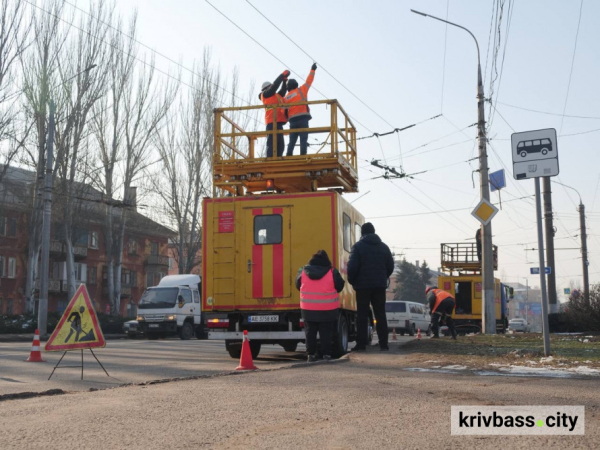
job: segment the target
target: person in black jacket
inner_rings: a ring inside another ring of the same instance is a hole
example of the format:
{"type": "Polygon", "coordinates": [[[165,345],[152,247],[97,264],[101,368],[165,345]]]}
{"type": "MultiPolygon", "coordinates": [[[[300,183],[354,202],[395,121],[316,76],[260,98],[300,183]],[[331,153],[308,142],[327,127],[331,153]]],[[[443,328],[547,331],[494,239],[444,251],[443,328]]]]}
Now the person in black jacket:
{"type": "Polygon", "coordinates": [[[394,261],[389,247],[380,239],[371,223],[367,222],[361,228],[361,239],[352,248],[347,268],[348,282],[355,288],[357,300],[358,330],[357,343],[352,351],[365,351],[368,337],[368,322],[369,306],[372,305],[375,317],[380,350],[388,350],[388,330],[385,306],[388,281],[394,269],[394,261]]]}
{"type": "Polygon", "coordinates": [[[325,250],[319,250],[312,256],[307,265],[299,269],[296,281],[296,287],[301,293],[301,311],[304,322],[304,327],[308,357],[308,362],[316,362],[317,341],[316,337],[318,331],[321,341],[321,351],[324,360],[331,360],[332,350],[332,333],[339,317],[339,299],[337,294],[343,290],[345,283],[338,270],[333,267],[325,250]]]}
{"type": "MultiPolygon", "coordinates": [[[[275,122],[278,130],[282,130],[287,121],[285,109],[283,106],[284,102],[283,98],[286,94],[287,90],[287,79],[290,74],[289,70],[286,70],[277,77],[273,83],[267,81],[262,84],[261,91],[259,98],[264,105],[282,104],[281,108],[277,108],[277,117],[274,118],[275,109],[269,107],[265,112],[266,131],[272,131],[275,122]],[[279,88],[281,84],[281,90],[279,88]]],[[[277,156],[282,156],[285,145],[283,134],[277,134],[277,156]]],[[[273,145],[272,134],[268,134],[267,139],[267,157],[273,157],[273,145]]]]}

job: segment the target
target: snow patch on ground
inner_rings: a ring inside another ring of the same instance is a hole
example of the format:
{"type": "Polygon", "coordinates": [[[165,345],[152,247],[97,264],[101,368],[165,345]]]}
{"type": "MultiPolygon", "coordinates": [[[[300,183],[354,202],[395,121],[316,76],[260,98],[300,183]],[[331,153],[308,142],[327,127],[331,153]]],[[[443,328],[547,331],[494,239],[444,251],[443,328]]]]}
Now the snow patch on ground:
{"type": "Polygon", "coordinates": [[[467,368],[466,366],[462,365],[450,365],[446,366],[443,366],[442,369],[453,370],[466,370],[467,368]]]}

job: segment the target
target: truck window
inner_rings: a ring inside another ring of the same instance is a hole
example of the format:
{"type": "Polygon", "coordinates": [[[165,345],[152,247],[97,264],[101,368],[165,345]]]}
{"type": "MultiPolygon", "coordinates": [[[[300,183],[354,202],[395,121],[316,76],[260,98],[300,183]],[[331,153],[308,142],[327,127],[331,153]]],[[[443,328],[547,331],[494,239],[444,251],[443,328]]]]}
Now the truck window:
{"type": "Polygon", "coordinates": [[[345,251],[350,252],[351,250],[351,221],[350,217],[346,214],[344,212],[343,217],[343,246],[345,251]]]}
{"type": "Polygon", "coordinates": [[[138,308],[141,309],[164,308],[171,308],[176,305],[178,289],[174,287],[171,288],[159,288],[147,289],[142,296],[139,302],[138,308]]]}
{"type": "Polygon", "coordinates": [[[192,294],[191,290],[187,289],[182,289],[180,290],[180,294],[184,299],[184,303],[191,303],[192,301],[192,294]]]}
{"type": "Polygon", "coordinates": [[[355,243],[359,241],[361,237],[361,225],[357,223],[355,223],[355,243]]]}
{"type": "Polygon", "coordinates": [[[194,304],[195,303],[200,303],[200,297],[198,291],[192,291],[193,295],[194,304]]]}
{"type": "Polygon", "coordinates": [[[254,217],[254,244],[259,245],[263,245],[280,244],[282,241],[282,215],[258,215],[254,217]]]}

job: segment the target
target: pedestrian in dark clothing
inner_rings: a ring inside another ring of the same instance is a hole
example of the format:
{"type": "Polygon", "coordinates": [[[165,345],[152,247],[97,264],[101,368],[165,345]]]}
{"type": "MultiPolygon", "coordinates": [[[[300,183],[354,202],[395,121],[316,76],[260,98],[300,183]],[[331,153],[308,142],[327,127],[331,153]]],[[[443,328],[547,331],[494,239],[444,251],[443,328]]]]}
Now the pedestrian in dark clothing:
{"type": "Polygon", "coordinates": [[[441,321],[445,321],[452,335],[452,339],[456,340],[457,335],[452,317],[453,312],[455,308],[455,300],[453,296],[447,292],[436,287],[428,287],[425,292],[426,294],[426,299],[430,309],[433,335],[433,338],[439,338],[439,325],[441,321]]]}
{"type": "Polygon", "coordinates": [[[477,231],[475,236],[476,242],[477,257],[479,262],[481,262],[482,256],[482,244],[481,229],[480,227],[477,231]]]}
{"type": "Polygon", "coordinates": [[[324,360],[331,360],[332,350],[332,337],[333,331],[339,317],[339,300],[338,293],[343,290],[345,283],[337,269],[333,268],[328,256],[324,250],[319,250],[311,258],[308,264],[299,270],[296,280],[296,286],[300,293],[300,303],[306,339],[306,345],[308,356],[308,362],[316,362],[317,344],[317,332],[319,333],[321,344],[321,352],[324,360]]]}
{"type": "MultiPolygon", "coordinates": [[[[278,130],[282,130],[287,121],[286,112],[284,106],[284,97],[287,91],[287,78],[290,73],[287,69],[281,74],[279,75],[273,83],[267,82],[263,83],[259,97],[264,105],[273,105],[277,104],[282,106],[277,108],[276,120],[273,119],[275,108],[267,108],[265,112],[266,131],[273,131],[274,122],[278,130]],[[281,84],[281,90],[279,88],[281,84]]],[[[285,144],[283,134],[277,134],[277,156],[282,156],[285,144]]],[[[270,132],[267,137],[267,157],[273,157],[273,137],[270,132]]]]}
{"type": "Polygon", "coordinates": [[[388,350],[388,330],[385,306],[388,281],[394,269],[394,261],[389,247],[382,242],[371,223],[365,223],[361,228],[361,239],[352,247],[347,269],[348,281],[356,291],[357,305],[357,343],[352,351],[361,351],[366,350],[368,334],[368,317],[370,304],[372,306],[375,317],[380,350],[388,350]]]}

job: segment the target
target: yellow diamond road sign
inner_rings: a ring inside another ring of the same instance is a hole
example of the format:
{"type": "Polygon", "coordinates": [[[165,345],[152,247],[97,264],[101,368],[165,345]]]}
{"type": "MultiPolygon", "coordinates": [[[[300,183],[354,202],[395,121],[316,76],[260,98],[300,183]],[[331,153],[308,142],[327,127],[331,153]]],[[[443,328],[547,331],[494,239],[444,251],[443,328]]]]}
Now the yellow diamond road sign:
{"type": "Polygon", "coordinates": [[[488,224],[496,214],[499,210],[492,204],[488,201],[483,198],[471,213],[474,217],[478,219],[484,226],[488,224]]]}

